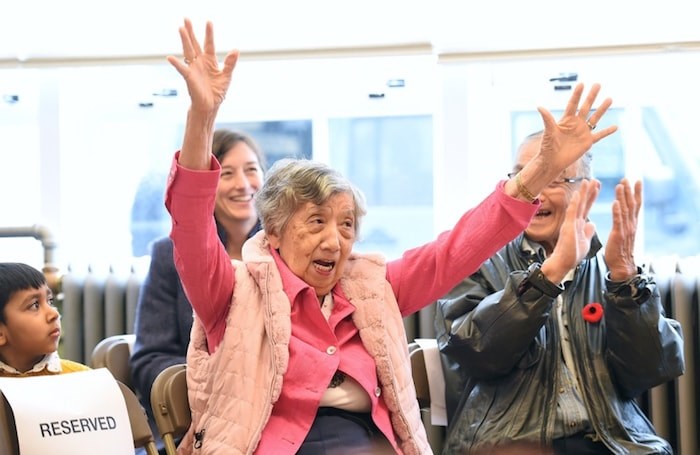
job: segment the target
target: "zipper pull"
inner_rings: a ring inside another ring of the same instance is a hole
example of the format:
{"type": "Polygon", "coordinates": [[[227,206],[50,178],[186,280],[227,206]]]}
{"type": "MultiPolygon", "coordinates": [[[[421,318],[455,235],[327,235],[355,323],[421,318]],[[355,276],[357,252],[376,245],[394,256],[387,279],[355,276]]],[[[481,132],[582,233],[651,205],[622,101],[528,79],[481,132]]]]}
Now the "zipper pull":
{"type": "Polygon", "coordinates": [[[194,435],[195,442],[194,443],[194,448],[199,450],[202,446],[203,440],[205,433],[205,429],[203,429],[199,432],[196,432],[194,435]]]}

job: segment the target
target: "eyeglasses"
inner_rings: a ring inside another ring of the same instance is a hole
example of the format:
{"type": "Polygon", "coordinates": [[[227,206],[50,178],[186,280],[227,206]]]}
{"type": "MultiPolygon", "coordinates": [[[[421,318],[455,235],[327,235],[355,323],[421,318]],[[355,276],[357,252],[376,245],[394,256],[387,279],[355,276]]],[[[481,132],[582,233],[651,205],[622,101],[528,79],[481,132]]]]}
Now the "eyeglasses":
{"type": "MultiPolygon", "coordinates": [[[[582,181],[586,179],[586,177],[573,177],[569,178],[565,177],[560,177],[560,178],[551,182],[548,186],[551,188],[562,187],[568,184],[570,185],[582,181]]],[[[509,179],[516,177],[517,172],[512,172],[507,174],[509,179]]]]}

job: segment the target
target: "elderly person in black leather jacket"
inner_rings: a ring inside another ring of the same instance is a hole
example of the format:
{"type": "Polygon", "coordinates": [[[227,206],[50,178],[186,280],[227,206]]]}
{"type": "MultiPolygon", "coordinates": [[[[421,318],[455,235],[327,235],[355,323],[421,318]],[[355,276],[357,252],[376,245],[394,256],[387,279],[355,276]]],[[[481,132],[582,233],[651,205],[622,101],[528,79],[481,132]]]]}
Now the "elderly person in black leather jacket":
{"type": "MultiPolygon", "coordinates": [[[[535,442],[556,453],[672,454],[670,444],[658,435],[634,399],[648,389],[684,374],[683,344],[680,323],[666,317],[653,278],[636,266],[633,255],[638,212],[641,206],[641,182],[636,183],[634,191],[624,178],[616,187],[616,199],[612,206],[613,226],[604,250],[586,216],[597,194],[598,182],[590,179],[590,156],[583,157],[539,195],[542,205],[525,232],[484,263],[480,270],[455,288],[449,297],[438,302],[436,318],[437,338],[445,373],[449,423],[444,453],[484,453],[512,443],[535,442]],[[577,201],[578,213],[572,213],[573,199],[577,201]]],[[[522,142],[514,172],[522,167],[539,147],[541,134],[535,133],[522,142]]]]}

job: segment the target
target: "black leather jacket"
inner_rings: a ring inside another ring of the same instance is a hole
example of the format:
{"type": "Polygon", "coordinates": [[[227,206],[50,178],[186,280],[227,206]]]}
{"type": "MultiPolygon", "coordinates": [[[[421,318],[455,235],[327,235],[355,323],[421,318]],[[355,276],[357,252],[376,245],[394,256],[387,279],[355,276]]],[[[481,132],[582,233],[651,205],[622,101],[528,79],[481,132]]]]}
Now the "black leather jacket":
{"type": "Polygon", "coordinates": [[[446,379],[449,425],[444,454],[479,452],[504,442],[537,441],[545,445],[551,440],[554,429],[561,347],[556,312],[552,310],[558,294],[563,292],[564,307],[568,314],[572,354],[584,401],[595,433],[613,453],[673,453],[670,445],[655,434],[655,430],[634,399],[647,389],[680,376],[684,372],[683,341],[680,323],[666,317],[655,284],[650,276],[641,274],[626,283],[614,283],[606,279],[607,271],[598,239],[594,237],[589,255],[576,269],[573,280],[565,290],[548,281],[539,269],[544,253],[534,254],[522,250],[522,234],[483,264],[480,270],[462,282],[451,294],[460,296],[438,301],[436,317],[437,338],[446,379]],[[587,323],[581,316],[583,306],[598,301],[605,309],[600,323],[587,323]]]}

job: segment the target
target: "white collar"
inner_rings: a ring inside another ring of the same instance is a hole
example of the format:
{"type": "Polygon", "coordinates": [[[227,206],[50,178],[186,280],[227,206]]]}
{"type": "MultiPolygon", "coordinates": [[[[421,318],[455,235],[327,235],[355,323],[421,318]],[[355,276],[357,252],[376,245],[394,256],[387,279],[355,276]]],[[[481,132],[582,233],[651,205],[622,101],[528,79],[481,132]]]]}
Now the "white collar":
{"type": "Polygon", "coordinates": [[[57,352],[54,352],[46,355],[27,372],[21,372],[9,365],[8,365],[0,360],[0,369],[8,373],[15,375],[21,375],[23,374],[39,372],[45,369],[52,373],[59,373],[62,371],[60,358],[57,352]]]}

